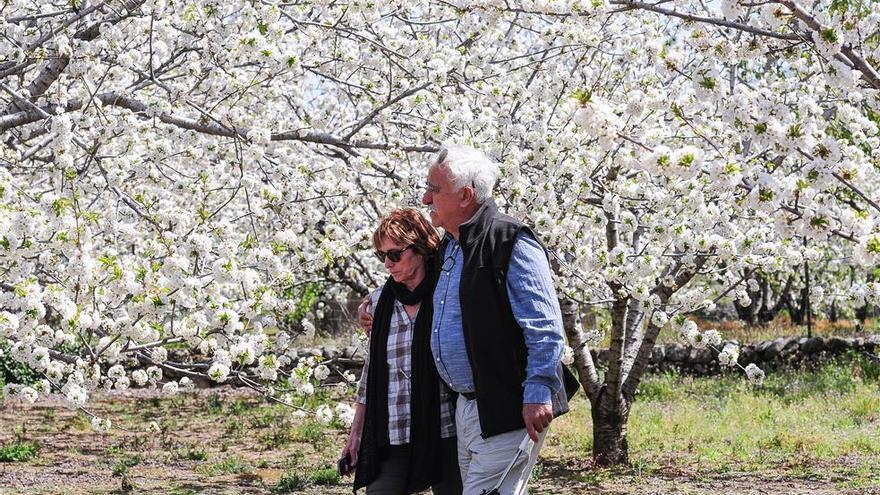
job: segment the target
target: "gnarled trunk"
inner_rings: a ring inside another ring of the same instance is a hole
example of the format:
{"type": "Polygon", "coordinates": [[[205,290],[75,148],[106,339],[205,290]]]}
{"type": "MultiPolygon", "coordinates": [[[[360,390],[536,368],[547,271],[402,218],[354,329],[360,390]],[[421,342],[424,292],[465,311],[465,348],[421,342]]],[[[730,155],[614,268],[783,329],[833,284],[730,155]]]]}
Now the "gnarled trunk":
{"type": "Polygon", "coordinates": [[[625,463],[628,461],[627,422],[630,409],[629,404],[620,397],[615,398],[603,388],[598,397],[592,404],[591,412],[593,421],[593,458],[597,465],[606,466],[625,463]]]}
{"type": "MultiPolygon", "coordinates": [[[[578,377],[591,404],[591,413],[593,421],[593,458],[598,465],[610,465],[628,462],[628,450],[626,434],[626,427],[629,411],[629,404],[618,394],[617,401],[608,391],[607,387],[600,384],[598,373],[589,351],[583,329],[583,321],[577,304],[570,299],[561,299],[560,303],[563,319],[563,324],[567,338],[574,351],[574,363],[578,377]]],[[[595,313],[589,310],[586,314],[587,326],[591,328],[595,326],[595,313]]]]}

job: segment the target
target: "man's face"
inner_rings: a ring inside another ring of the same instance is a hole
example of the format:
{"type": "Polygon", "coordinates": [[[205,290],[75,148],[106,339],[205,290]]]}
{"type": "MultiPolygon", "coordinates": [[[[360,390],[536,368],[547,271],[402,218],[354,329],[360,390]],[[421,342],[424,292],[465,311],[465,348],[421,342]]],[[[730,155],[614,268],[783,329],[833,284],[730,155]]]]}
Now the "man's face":
{"type": "Polygon", "coordinates": [[[428,206],[432,223],[436,227],[442,227],[447,230],[456,230],[461,223],[462,209],[460,193],[455,191],[447,170],[445,166],[432,166],[429,170],[427,180],[426,189],[421,202],[428,206]]]}

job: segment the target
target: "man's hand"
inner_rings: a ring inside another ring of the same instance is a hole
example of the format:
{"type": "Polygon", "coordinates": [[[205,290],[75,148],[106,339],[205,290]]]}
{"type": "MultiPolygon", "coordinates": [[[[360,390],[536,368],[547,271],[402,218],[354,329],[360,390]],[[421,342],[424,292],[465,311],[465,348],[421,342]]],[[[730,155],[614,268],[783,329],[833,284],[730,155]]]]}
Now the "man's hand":
{"type": "Polygon", "coordinates": [[[368,311],[371,305],[370,297],[368,296],[363,299],[358,308],[358,321],[360,325],[369,338],[371,332],[373,317],[368,311]]]}
{"type": "Polygon", "coordinates": [[[524,404],[522,412],[525,425],[529,436],[534,442],[538,442],[538,434],[544,431],[549,425],[553,419],[552,408],[550,404],[524,404]]]}

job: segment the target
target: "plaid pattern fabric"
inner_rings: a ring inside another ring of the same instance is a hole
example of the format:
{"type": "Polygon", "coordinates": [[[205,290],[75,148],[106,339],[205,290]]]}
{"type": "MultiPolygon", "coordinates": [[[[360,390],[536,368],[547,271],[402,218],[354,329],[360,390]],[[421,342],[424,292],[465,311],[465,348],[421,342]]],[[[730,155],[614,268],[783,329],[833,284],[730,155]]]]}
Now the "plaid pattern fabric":
{"type": "MultiPolygon", "coordinates": [[[[415,320],[410,318],[400,301],[395,301],[388,337],[387,352],[387,360],[389,369],[388,402],[389,430],[389,440],[391,445],[402,445],[410,442],[411,412],[410,406],[411,398],[411,355],[412,335],[415,320]]],[[[455,437],[454,410],[453,396],[441,380],[440,388],[441,418],[441,438],[455,437]]],[[[356,401],[361,404],[366,404],[367,380],[370,356],[367,355],[358,388],[356,401]]],[[[381,292],[381,288],[370,294],[371,303],[370,311],[374,310],[381,292]]]]}

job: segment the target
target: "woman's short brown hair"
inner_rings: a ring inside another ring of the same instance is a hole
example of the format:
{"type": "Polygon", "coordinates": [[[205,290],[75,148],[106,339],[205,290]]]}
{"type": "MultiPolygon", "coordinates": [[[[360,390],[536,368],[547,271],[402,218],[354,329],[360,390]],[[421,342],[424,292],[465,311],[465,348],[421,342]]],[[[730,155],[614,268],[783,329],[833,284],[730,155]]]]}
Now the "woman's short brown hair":
{"type": "Polygon", "coordinates": [[[419,211],[413,208],[403,208],[390,211],[380,222],[373,235],[373,247],[378,250],[383,239],[386,238],[397,244],[404,246],[411,245],[416,252],[424,256],[428,256],[434,253],[439,245],[440,239],[436,231],[419,211]]]}

